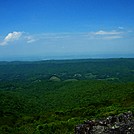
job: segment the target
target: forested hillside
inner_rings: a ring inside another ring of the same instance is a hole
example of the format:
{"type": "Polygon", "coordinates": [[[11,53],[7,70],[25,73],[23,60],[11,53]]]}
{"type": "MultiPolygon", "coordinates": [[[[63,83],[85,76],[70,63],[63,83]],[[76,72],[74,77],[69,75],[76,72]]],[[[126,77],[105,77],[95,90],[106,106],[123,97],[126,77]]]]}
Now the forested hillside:
{"type": "Polygon", "coordinates": [[[24,62],[0,62],[0,75],[1,81],[6,80],[19,80],[23,81],[30,80],[36,80],[43,79],[48,80],[53,74],[59,77],[63,80],[76,78],[74,79],[109,79],[116,79],[127,81],[133,81],[134,79],[134,60],[133,58],[129,59],[125,59],[121,58],[119,59],[96,59],[76,60],[57,60],[59,61],[53,60],[48,61],[24,62]]]}
{"type": "Polygon", "coordinates": [[[134,59],[95,59],[87,60],[79,60],[57,61],[50,61],[28,62],[1,62],[0,65],[0,127],[0,133],[5,134],[9,133],[16,134],[60,134],[67,133],[69,134],[74,133],[74,126],[81,123],[86,120],[97,119],[121,113],[122,112],[130,111],[134,112],[134,59]]]}

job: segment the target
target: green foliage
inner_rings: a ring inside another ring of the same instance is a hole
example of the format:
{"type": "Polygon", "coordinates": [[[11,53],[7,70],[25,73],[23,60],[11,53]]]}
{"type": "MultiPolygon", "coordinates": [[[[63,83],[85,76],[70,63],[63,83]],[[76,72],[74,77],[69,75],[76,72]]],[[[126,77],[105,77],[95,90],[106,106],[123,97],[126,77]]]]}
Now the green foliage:
{"type": "Polygon", "coordinates": [[[3,81],[27,81],[25,80],[32,81],[45,80],[43,79],[47,80],[53,75],[63,80],[72,79],[77,79],[81,80],[86,79],[101,79],[105,80],[105,79],[113,81],[113,80],[118,81],[116,80],[123,81],[133,81],[134,79],[134,60],[133,58],[129,59],[124,59],[119,58],[121,59],[96,59],[76,60],[63,60],[55,61],[57,60],[46,61],[26,62],[0,62],[0,80],[3,81]]]}
{"type": "Polygon", "coordinates": [[[0,85],[0,133],[5,134],[49,134],[69,134],[74,133],[74,126],[81,123],[86,120],[100,118],[111,115],[118,114],[122,112],[130,110],[134,113],[134,75],[132,70],[134,70],[134,59],[110,59],[108,60],[91,60],[57,61],[28,62],[16,62],[8,63],[4,62],[0,63],[0,74],[1,78],[0,85]],[[54,76],[54,80],[50,81],[51,76],[54,76]]]}
{"type": "Polygon", "coordinates": [[[45,81],[33,83],[30,83],[22,87],[20,86],[19,90],[15,89],[10,91],[0,91],[0,110],[1,114],[0,121],[1,131],[5,132],[10,130],[16,133],[72,133],[75,125],[78,124],[87,119],[99,118],[110,115],[117,114],[126,110],[134,111],[133,105],[134,103],[134,82],[124,83],[110,82],[106,81],[88,80],[80,80],[82,81],[64,82],[55,82],[45,81]],[[8,126],[6,127],[2,126],[8,126]]]}

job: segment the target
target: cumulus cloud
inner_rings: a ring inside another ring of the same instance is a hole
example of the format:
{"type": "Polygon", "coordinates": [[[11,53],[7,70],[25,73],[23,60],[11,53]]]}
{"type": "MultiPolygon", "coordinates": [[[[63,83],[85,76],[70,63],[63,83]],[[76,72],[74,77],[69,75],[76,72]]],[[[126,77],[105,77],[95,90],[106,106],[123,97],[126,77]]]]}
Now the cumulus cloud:
{"type": "Polygon", "coordinates": [[[4,46],[9,44],[15,41],[20,40],[22,41],[22,44],[31,44],[38,41],[38,42],[42,42],[45,43],[45,42],[49,43],[57,41],[64,41],[66,42],[70,40],[74,41],[75,40],[80,39],[84,41],[85,40],[97,40],[95,39],[104,40],[110,40],[124,38],[128,31],[123,30],[123,29],[121,26],[120,29],[107,31],[103,30],[99,30],[95,32],[96,31],[92,32],[91,31],[87,32],[78,32],[74,33],[70,32],[58,33],[47,33],[35,34],[33,35],[28,33],[22,32],[17,32],[15,31],[7,34],[7,35],[4,39],[0,41],[0,46],[4,46]]]}
{"type": "Polygon", "coordinates": [[[16,32],[8,33],[8,34],[4,39],[1,43],[0,41],[0,45],[2,46],[6,45],[11,42],[18,40],[19,40],[22,35],[22,32],[18,32],[14,31],[16,32]]]}

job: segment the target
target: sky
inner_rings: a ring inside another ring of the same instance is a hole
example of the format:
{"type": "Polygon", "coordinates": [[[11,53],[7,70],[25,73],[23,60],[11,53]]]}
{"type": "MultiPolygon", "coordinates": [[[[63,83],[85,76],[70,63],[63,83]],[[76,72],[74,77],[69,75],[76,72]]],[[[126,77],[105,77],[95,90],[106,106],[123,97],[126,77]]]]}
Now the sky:
{"type": "Polygon", "coordinates": [[[86,55],[90,57],[93,57],[97,55],[109,55],[112,57],[134,57],[134,0],[1,0],[0,3],[0,60],[11,59],[15,60],[16,58],[23,57],[53,57],[60,56],[58,57],[72,56],[79,57],[83,55],[86,55]]]}

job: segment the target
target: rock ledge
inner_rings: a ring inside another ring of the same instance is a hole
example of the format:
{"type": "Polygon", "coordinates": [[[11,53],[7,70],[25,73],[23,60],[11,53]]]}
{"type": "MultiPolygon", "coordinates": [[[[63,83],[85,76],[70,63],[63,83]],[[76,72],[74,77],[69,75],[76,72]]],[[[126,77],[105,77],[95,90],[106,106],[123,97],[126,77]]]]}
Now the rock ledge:
{"type": "Polygon", "coordinates": [[[130,111],[123,113],[117,116],[118,115],[112,116],[110,116],[104,119],[93,121],[95,120],[89,121],[89,120],[84,122],[84,124],[80,124],[75,127],[75,134],[134,134],[134,120],[133,115],[131,111],[130,111]]]}

